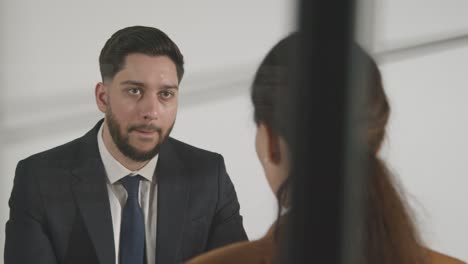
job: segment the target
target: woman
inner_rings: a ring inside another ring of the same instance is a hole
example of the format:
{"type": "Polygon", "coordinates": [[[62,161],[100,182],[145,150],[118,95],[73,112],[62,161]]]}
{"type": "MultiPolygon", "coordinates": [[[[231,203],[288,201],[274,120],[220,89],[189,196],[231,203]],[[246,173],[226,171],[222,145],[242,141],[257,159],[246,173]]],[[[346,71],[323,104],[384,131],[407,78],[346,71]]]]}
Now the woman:
{"type": "MultiPolygon", "coordinates": [[[[366,136],[369,147],[370,166],[368,188],[365,201],[367,208],[367,212],[365,216],[364,245],[360,263],[371,264],[416,264],[458,264],[462,262],[427,249],[423,245],[420,240],[409,211],[390,174],[383,161],[378,158],[378,153],[385,135],[385,131],[390,112],[390,108],[382,86],[380,73],[374,61],[363,51],[359,47],[354,46],[358,60],[369,64],[371,68],[369,97],[366,106],[367,113],[364,118],[368,127],[366,136]]],[[[275,100],[290,92],[288,88],[287,71],[293,45],[297,42],[298,35],[294,34],[280,41],[268,54],[258,69],[252,88],[252,99],[254,107],[254,119],[257,126],[256,143],[256,151],[271,189],[276,195],[281,208],[288,207],[288,198],[289,182],[288,178],[289,166],[289,139],[287,125],[283,122],[288,119],[284,111],[277,111],[280,100],[275,100]]],[[[287,216],[279,217],[278,224],[274,224],[263,238],[250,242],[241,242],[221,248],[192,259],[188,264],[215,263],[277,263],[278,242],[281,238],[281,228],[287,216]]]]}

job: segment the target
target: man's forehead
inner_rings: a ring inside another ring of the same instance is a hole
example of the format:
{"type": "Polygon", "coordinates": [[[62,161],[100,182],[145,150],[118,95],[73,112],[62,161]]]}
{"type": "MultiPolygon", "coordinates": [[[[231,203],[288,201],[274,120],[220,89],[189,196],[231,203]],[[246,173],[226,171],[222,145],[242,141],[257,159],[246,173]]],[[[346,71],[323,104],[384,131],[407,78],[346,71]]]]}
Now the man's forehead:
{"type": "Polygon", "coordinates": [[[148,63],[149,64],[153,63],[154,64],[166,64],[170,65],[174,67],[175,70],[176,66],[174,62],[171,58],[166,55],[149,55],[141,53],[131,53],[126,56],[123,61],[123,68],[127,65],[138,64],[148,63]]]}
{"type": "Polygon", "coordinates": [[[125,76],[146,76],[150,75],[161,78],[165,78],[170,79],[177,78],[177,72],[176,67],[172,60],[166,56],[149,56],[145,55],[139,56],[140,55],[130,57],[130,55],[126,59],[125,63],[122,65],[121,69],[117,74],[125,76]]]}

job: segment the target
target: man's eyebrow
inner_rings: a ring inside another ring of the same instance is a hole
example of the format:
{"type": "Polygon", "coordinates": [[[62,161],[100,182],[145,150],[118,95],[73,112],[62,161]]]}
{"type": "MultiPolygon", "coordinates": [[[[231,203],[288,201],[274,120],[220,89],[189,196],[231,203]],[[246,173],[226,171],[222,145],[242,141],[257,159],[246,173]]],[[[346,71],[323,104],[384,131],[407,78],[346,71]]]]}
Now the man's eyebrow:
{"type": "Polygon", "coordinates": [[[180,87],[177,85],[165,84],[167,85],[163,85],[162,88],[165,89],[177,89],[180,87]]]}
{"type": "Polygon", "coordinates": [[[119,84],[124,85],[129,85],[127,84],[131,85],[140,86],[144,86],[144,83],[142,82],[140,82],[132,80],[126,80],[124,81],[123,81],[119,84]]]}
{"type": "MultiPolygon", "coordinates": [[[[145,87],[145,84],[142,82],[131,80],[126,80],[119,83],[122,85],[133,85],[141,87],[145,87]]],[[[180,87],[176,84],[165,84],[160,88],[165,89],[177,89],[180,87]]]]}

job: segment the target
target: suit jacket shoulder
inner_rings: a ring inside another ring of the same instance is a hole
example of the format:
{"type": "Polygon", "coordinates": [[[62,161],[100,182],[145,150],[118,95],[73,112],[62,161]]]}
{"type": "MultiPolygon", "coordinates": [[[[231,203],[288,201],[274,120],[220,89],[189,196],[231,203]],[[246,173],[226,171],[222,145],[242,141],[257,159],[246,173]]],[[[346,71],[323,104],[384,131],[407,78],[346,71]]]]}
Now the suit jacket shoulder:
{"type": "Polygon", "coordinates": [[[211,162],[214,160],[218,160],[223,158],[220,154],[203,149],[197,147],[183,142],[171,137],[163,145],[171,145],[181,160],[185,163],[192,163],[197,164],[204,161],[207,162],[211,162]]]}
{"type": "MultiPolygon", "coordinates": [[[[36,168],[38,167],[45,166],[49,169],[56,168],[70,168],[79,163],[82,162],[83,157],[94,159],[100,158],[98,151],[96,133],[101,123],[100,121],[96,127],[83,136],[66,143],[30,156],[19,162],[30,167],[36,168]]],[[[37,172],[35,175],[39,175],[37,172]]]]}
{"type": "MultiPolygon", "coordinates": [[[[35,154],[19,162],[16,169],[13,189],[9,200],[10,210],[10,217],[7,223],[6,230],[5,263],[34,263],[55,263],[55,261],[69,263],[64,260],[81,256],[89,256],[82,262],[93,263],[94,250],[91,245],[89,236],[90,232],[85,230],[82,215],[84,211],[78,208],[78,200],[85,204],[92,204],[91,199],[97,198],[98,213],[91,212],[87,215],[97,215],[106,221],[110,222],[110,213],[108,209],[108,200],[105,183],[105,176],[97,145],[97,132],[102,120],[95,127],[84,136],[57,147],[35,154]]],[[[98,226],[99,230],[105,230],[101,233],[112,233],[112,228],[102,228],[98,226]]],[[[110,235],[108,240],[113,241],[110,235]]],[[[103,253],[110,256],[112,253],[103,253]]],[[[103,256],[102,259],[111,257],[103,256]]]]}

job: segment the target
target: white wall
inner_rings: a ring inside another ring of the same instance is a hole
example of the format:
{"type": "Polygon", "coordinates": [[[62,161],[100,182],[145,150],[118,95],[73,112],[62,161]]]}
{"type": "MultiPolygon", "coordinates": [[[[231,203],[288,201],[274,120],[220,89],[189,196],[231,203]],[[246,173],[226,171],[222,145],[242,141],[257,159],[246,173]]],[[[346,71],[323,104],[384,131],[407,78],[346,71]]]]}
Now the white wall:
{"type": "MultiPolygon", "coordinates": [[[[289,0],[187,1],[144,2],[138,5],[128,2],[102,1],[48,1],[2,0],[0,4],[0,86],[0,128],[1,133],[0,166],[0,225],[3,226],[8,217],[7,201],[11,191],[14,170],[18,160],[37,152],[65,142],[83,134],[102,116],[94,105],[93,93],[94,85],[99,79],[97,59],[100,50],[106,39],[119,28],[137,24],[155,26],[167,32],[181,48],[186,58],[186,76],[181,85],[181,104],[173,136],[195,145],[221,153],[225,158],[227,168],[236,186],[247,231],[251,238],[261,237],[274,218],[276,205],[255,155],[253,142],[255,129],[252,119],[248,90],[255,68],[271,46],[293,29],[294,7],[289,0]]],[[[468,194],[463,187],[468,185],[467,154],[468,144],[463,135],[468,133],[467,107],[463,100],[468,97],[463,71],[468,65],[468,49],[462,48],[382,64],[386,87],[394,110],[390,126],[389,143],[385,155],[416,201],[425,210],[418,210],[422,228],[429,244],[435,248],[468,260],[468,209],[468,194]]],[[[380,51],[416,41],[423,41],[445,34],[455,34],[468,28],[468,21],[464,16],[468,7],[465,0],[423,1],[381,0],[378,5],[376,50],[380,51]]],[[[4,231],[0,235],[0,254],[3,255],[4,231]]]]}
{"type": "MultiPolygon", "coordinates": [[[[384,85],[389,96],[392,109],[388,139],[385,148],[384,155],[406,189],[410,202],[415,211],[422,235],[428,245],[435,249],[468,261],[468,194],[466,187],[468,183],[468,141],[466,137],[468,133],[468,78],[466,72],[468,68],[468,37],[463,41],[449,42],[412,50],[382,58],[381,68],[384,79],[384,85]]],[[[376,35],[376,47],[377,53],[402,47],[426,43],[440,39],[468,35],[468,2],[463,0],[390,0],[379,0],[378,5],[376,35]]]]}
{"type": "Polygon", "coordinates": [[[382,67],[386,85],[393,109],[386,153],[393,168],[398,174],[409,193],[413,206],[419,214],[420,225],[424,238],[433,248],[468,259],[468,202],[468,193],[465,188],[468,184],[467,154],[468,142],[465,137],[468,133],[468,106],[465,101],[468,97],[468,82],[465,71],[468,67],[468,45],[466,47],[406,61],[384,65],[382,67]]]}

